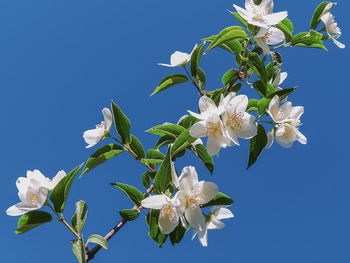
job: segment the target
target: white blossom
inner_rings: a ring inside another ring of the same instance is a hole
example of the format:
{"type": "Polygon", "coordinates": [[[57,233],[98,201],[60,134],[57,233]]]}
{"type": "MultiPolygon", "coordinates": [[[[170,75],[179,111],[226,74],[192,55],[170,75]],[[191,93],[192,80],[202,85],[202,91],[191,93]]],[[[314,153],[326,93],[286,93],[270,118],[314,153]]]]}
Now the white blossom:
{"type": "Polygon", "coordinates": [[[289,16],[287,11],[275,13],[272,12],[274,4],[272,0],[262,0],[261,5],[256,5],[253,0],[245,0],[245,9],[242,8],[236,5],[233,5],[238,12],[241,17],[246,20],[249,24],[264,28],[267,28],[274,25],[280,24],[282,20],[289,16]]]}
{"type": "Polygon", "coordinates": [[[255,123],[256,118],[248,113],[246,111],[248,104],[248,97],[245,95],[240,95],[236,96],[236,95],[233,91],[225,98],[224,103],[225,110],[222,114],[222,118],[226,131],[228,137],[237,145],[239,145],[238,138],[249,139],[257,135],[257,127],[255,123]]]}
{"type": "Polygon", "coordinates": [[[112,120],[112,115],[111,111],[107,108],[104,108],[102,111],[104,117],[104,121],[100,122],[102,123],[98,125],[97,124],[95,129],[88,130],[84,132],[83,137],[88,145],[87,144],[86,148],[89,148],[95,145],[108,135],[110,128],[111,130],[112,120]]]}
{"type": "Polygon", "coordinates": [[[172,232],[176,228],[179,223],[179,218],[183,215],[185,208],[186,203],[184,195],[182,192],[178,192],[172,199],[165,195],[156,195],[146,198],[141,201],[141,205],[146,208],[148,208],[160,210],[159,218],[158,219],[158,223],[160,231],[164,234],[168,234],[172,232]]]}
{"type": "Polygon", "coordinates": [[[218,191],[217,185],[211,182],[198,181],[198,176],[194,167],[190,166],[186,166],[182,171],[181,175],[179,179],[179,191],[178,193],[182,192],[183,196],[185,197],[186,203],[184,214],[186,219],[189,223],[196,231],[200,231],[204,230],[205,226],[205,220],[202,213],[200,206],[207,203],[213,199],[217,195],[218,191]]]}
{"type": "Polygon", "coordinates": [[[38,170],[32,171],[27,171],[27,177],[19,177],[16,182],[16,185],[18,189],[18,195],[21,202],[14,205],[7,209],[6,213],[10,216],[18,216],[26,213],[33,210],[40,209],[46,202],[49,190],[52,190],[57,184],[66,174],[63,170],[58,172],[56,176],[51,180],[47,178],[38,170]]]}
{"type": "Polygon", "coordinates": [[[216,206],[211,208],[207,217],[206,218],[206,225],[205,227],[201,232],[195,231],[194,232],[192,239],[198,234],[198,238],[203,247],[207,247],[208,245],[207,238],[207,234],[208,230],[212,230],[221,229],[226,225],[220,220],[225,219],[233,218],[234,216],[230,210],[222,206],[216,206]]]}
{"type": "Polygon", "coordinates": [[[209,98],[205,96],[202,96],[199,101],[200,114],[189,111],[188,112],[193,116],[200,120],[191,127],[190,131],[190,135],[195,138],[208,137],[207,144],[207,150],[209,155],[213,156],[218,155],[221,148],[225,148],[230,144],[230,140],[227,136],[222,122],[220,116],[224,110],[223,106],[217,107],[214,102],[214,101],[209,98]]]}
{"type": "Polygon", "coordinates": [[[271,51],[269,47],[271,45],[275,45],[285,40],[285,36],[283,32],[279,29],[275,27],[271,27],[267,28],[261,28],[255,37],[258,44],[263,50],[264,54],[271,55],[271,51]]]}
{"type": "Polygon", "coordinates": [[[321,19],[323,23],[324,23],[327,33],[331,38],[332,36],[332,41],[340,48],[345,48],[345,45],[341,43],[337,40],[341,35],[342,34],[340,29],[338,26],[337,22],[335,22],[334,17],[331,13],[328,12],[321,16],[321,19]]]}
{"type": "Polygon", "coordinates": [[[197,47],[197,43],[190,54],[177,51],[172,54],[170,60],[170,64],[168,64],[158,63],[158,65],[169,67],[174,67],[183,66],[191,60],[191,57],[193,52],[197,47]]]}

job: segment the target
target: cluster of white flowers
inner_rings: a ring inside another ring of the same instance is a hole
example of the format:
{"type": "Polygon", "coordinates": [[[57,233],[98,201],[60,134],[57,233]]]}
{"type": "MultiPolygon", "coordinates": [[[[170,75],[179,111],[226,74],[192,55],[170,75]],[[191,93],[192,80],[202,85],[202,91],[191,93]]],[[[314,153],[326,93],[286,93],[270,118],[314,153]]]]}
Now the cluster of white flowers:
{"type": "Polygon", "coordinates": [[[27,171],[27,177],[19,177],[16,182],[16,185],[18,189],[18,195],[21,202],[14,205],[7,209],[6,213],[10,216],[17,216],[22,215],[28,212],[33,210],[40,209],[45,203],[47,199],[49,191],[53,190],[60,180],[62,180],[66,175],[65,171],[62,170],[57,173],[55,177],[51,180],[43,175],[38,169],[33,171],[27,171]]]}
{"type": "Polygon", "coordinates": [[[208,154],[212,156],[218,155],[221,148],[225,148],[232,145],[239,145],[238,138],[250,139],[257,134],[257,127],[255,123],[255,117],[246,112],[248,104],[248,97],[245,95],[240,95],[236,96],[236,93],[232,92],[225,97],[222,94],[219,105],[218,107],[213,100],[205,96],[202,96],[199,101],[200,114],[189,111],[190,114],[200,120],[200,121],[193,125],[190,130],[190,135],[195,138],[204,137],[208,137],[207,146],[208,154]]]}
{"type": "Polygon", "coordinates": [[[182,173],[178,179],[174,171],[173,172],[173,183],[178,190],[174,197],[170,197],[163,194],[161,195],[154,195],[142,200],[141,205],[146,208],[161,210],[160,211],[158,222],[160,231],[164,234],[169,234],[174,231],[180,222],[186,228],[187,226],[187,222],[193,227],[195,232],[194,236],[198,233],[199,240],[203,246],[207,246],[207,229],[218,229],[224,227],[224,224],[219,220],[221,219],[233,217],[232,213],[229,210],[222,207],[214,207],[206,218],[204,216],[201,209],[201,205],[207,204],[209,202],[218,194],[218,186],[212,182],[198,181],[198,176],[195,168],[191,166],[183,167],[182,173]]]}
{"type": "Polygon", "coordinates": [[[278,96],[274,96],[270,103],[267,111],[270,116],[277,125],[268,133],[268,142],[266,147],[269,148],[271,147],[275,138],[278,143],[282,146],[286,148],[290,148],[296,140],[302,144],[306,144],[307,140],[305,136],[299,131],[299,126],[301,125],[300,118],[304,112],[304,108],[300,106],[292,107],[292,103],[287,101],[279,108],[280,100],[278,96]]]}

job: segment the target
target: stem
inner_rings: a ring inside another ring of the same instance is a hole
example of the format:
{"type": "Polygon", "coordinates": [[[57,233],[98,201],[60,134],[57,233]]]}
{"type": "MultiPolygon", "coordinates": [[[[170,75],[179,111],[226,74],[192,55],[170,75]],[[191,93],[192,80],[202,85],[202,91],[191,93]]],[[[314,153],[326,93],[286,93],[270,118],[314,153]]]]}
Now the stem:
{"type": "MultiPolygon", "coordinates": [[[[244,49],[243,53],[243,57],[247,56],[246,55],[247,50],[249,43],[251,40],[253,36],[253,34],[251,34],[244,49]]],[[[241,59],[240,67],[239,65],[238,73],[240,73],[243,65],[243,61],[241,59]]]]}
{"type": "Polygon", "coordinates": [[[186,68],[186,65],[183,66],[183,67],[185,70],[187,74],[187,76],[188,76],[195,87],[200,95],[201,96],[205,95],[204,94],[200,88],[198,86],[191,76],[186,68]]]}
{"type": "Polygon", "coordinates": [[[291,42],[287,43],[285,43],[273,48],[270,49],[272,50],[277,50],[275,49],[286,47],[291,46],[291,42]]]}
{"type": "MultiPolygon", "coordinates": [[[[110,232],[108,232],[104,238],[107,241],[111,239],[127,222],[127,221],[128,220],[122,219],[114,226],[110,232]]],[[[96,245],[96,246],[86,253],[86,260],[87,262],[94,258],[96,254],[101,248],[101,246],[100,245],[96,245]]],[[[152,192],[154,188],[154,187],[153,183],[147,190],[145,194],[144,192],[144,196],[146,196],[152,192]]],[[[140,211],[140,210],[144,208],[142,206],[138,207],[136,205],[131,209],[140,211]]]]}

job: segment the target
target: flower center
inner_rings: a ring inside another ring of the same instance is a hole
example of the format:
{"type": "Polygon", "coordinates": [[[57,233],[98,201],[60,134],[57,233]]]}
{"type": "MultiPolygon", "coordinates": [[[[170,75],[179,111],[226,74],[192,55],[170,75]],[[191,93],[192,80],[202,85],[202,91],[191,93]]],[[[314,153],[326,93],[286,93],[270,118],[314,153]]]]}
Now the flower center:
{"type": "Polygon", "coordinates": [[[228,118],[227,122],[228,126],[231,126],[234,130],[238,130],[238,131],[242,129],[242,121],[243,115],[240,111],[239,113],[234,113],[231,115],[228,114],[228,118]]]}
{"type": "Polygon", "coordinates": [[[264,22],[264,19],[263,18],[264,14],[260,12],[255,12],[255,16],[254,14],[253,19],[255,21],[261,22],[264,22]]]}
{"type": "Polygon", "coordinates": [[[293,131],[291,127],[286,125],[285,128],[283,136],[283,138],[284,136],[287,140],[292,138],[293,136],[293,131]]]}
{"type": "Polygon", "coordinates": [[[222,134],[222,130],[221,127],[220,122],[212,123],[214,122],[207,122],[207,136],[210,136],[208,135],[215,137],[217,137],[222,134]]]}
{"type": "Polygon", "coordinates": [[[35,194],[33,194],[30,201],[32,205],[37,205],[37,195],[35,194]]]}
{"type": "Polygon", "coordinates": [[[104,130],[105,126],[104,121],[102,121],[101,124],[96,125],[96,128],[103,128],[104,130]]]}
{"type": "Polygon", "coordinates": [[[174,221],[176,219],[176,215],[175,211],[174,211],[171,203],[168,203],[164,205],[163,206],[160,212],[160,215],[163,216],[165,215],[166,216],[170,219],[168,220],[174,221]]]}
{"type": "Polygon", "coordinates": [[[188,197],[188,205],[187,203],[188,207],[195,208],[199,206],[199,200],[200,202],[198,195],[196,194],[190,194],[188,197]]]}
{"type": "Polygon", "coordinates": [[[279,110],[278,111],[276,114],[276,118],[274,118],[278,121],[279,121],[283,120],[286,116],[286,115],[283,111],[279,110]]]}

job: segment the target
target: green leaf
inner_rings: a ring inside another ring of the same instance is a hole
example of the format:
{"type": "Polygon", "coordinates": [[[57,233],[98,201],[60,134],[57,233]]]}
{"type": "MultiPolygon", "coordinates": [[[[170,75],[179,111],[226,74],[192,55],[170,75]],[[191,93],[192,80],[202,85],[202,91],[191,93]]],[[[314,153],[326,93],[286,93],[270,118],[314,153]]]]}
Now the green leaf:
{"type": "Polygon", "coordinates": [[[233,201],[231,198],[224,194],[220,192],[218,193],[217,193],[216,197],[206,204],[205,204],[201,206],[202,208],[212,206],[227,206],[232,205],[233,201]]]}
{"type": "Polygon", "coordinates": [[[176,139],[171,148],[171,154],[172,156],[179,152],[180,151],[184,149],[189,145],[195,141],[196,139],[191,137],[189,133],[189,130],[186,130],[176,139]]]}
{"type": "Polygon", "coordinates": [[[267,143],[267,137],[266,132],[263,126],[259,124],[258,127],[258,131],[256,136],[250,140],[249,159],[247,169],[249,169],[257,160],[259,156],[265,147],[267,143]]]}
{"type": "Polygon", "coordinates": [[[285,18],[281,23],[277,25],[277,29],[278,28],[283,31],[283,32],[285,36],[285,40],[288,42],[292,39],[293,35],[293,25],[291,21],[287,18],[285,18]]]}
{"type": "Polygon", "coordinates": [[[212,175],[214,169],[214,165],[213,158],[209,155],[205,146],[201,144],[198,144],[194,146],[191,151],[195,154],[196,154],[206,167],[212,175]]]}
{"type": "Polygon", "coordinates": [[[131,149],[140,159],[145,157],[145,154],[144,149],[141,143],[135,136],[131,134],[131,143],[129,144],[131,149]]]}
{"type": "Polygon", "coordinates": [[[185,128],[186,129],[187,129],[191,128],[194,124],[198,122],[198,119],[190,115],[188,116],[187,116],[182,119],[181,120],[178,124],[179,125],[185,128]]]}
{"type": "Polygon", "coordinates": [[[82,239],[79,239],[75,240],[71,240],[73,251],[79,263],[85,263],[86,261],[85,254],[85,250],[84,243],[82,239]]]}
{"type": "Polygon", "coordinates": [[[128,209],[126,210],[122,210],[119,212],[121,216],[124,220],[131,221],[136,220],[138,217],[140,213],[138,210],[132,209],[128,209]]]}
{"type": "Polygon", "coordinates": [[[113,144],[109,144],[104,146],[99,149],[94,153],[93,153],[87,161],[82,173],[81,172],[80,178],[86,173],[92,169],[94,168],[115,156],[123,152],[123,148],[121,146],[113,144]]]}
{"type": "Polygon", "coordinates": [[[287,89],[279,90],[270,95],[270,96],[268,97],[272,99],[276,94],[280,99],[280,101],[284,100],[285,98],[295,90],[297,89],[297,86],[289,89],[287,89]]]}
{"type": "Polygon", "coordinates": [[[203,70],[199,67],[198,66],[197,72],[197,76],[195,76],[195,79],[198,85],[201,90],[204,90],[206,85],[206,76],[203,70]]]}
{"type": "Polygon", "coordinates": [[[190,224],[186,229],[180,222],[177,227],[176,227],[174,231],[169,234],[170,240],[173,246],[174,244],[180,243],[186,233],[190,227],[190,224]]]}
{"type": "Polygon", "coordinates": [[[92,234],[94,235],[91,235],[88,239],[86,243],[86,245],[89,243],[94,243],[99,245],[103,248],[107,250],[108,249],[108,245],[106,240],[101,236],[96,234],[92,234]]]}
{"type": "MultiPolygon", "coordinates": [[[[316,28],[319,24],[321,20],[321,16],[324,10],[329,3],[332,3],[328,1],[323,1],[325,2],[320,3],[316,9],[315,10],[312,19],[310,23],[310,30],[312,30],[316,28]]],[[[333,5],[334,7],[334,4],[333,5]]]]}
{"type": "Polygon", "coordinates": [[[271,52],[271,58],[273,70],[272,75],[272,79],[273,81],[278,77],[280,76],[280,73],[282,65],[283,59],[282,61],[281,55],[277,52],[271,52]]]}
{"type": "Polygon", "coordinates": [[[232,40],[237,39],[246,39],[249,37],[248,36],[244,29],[238,26],[232,26],[227,28],[226,28],[219,33],[209,46],[205,52],[206,53],[212,49],[225,43],[232,40]]]}
{"type": "Polygon", "coordinates": [[[164,160],[165,159],[165,155],[159,151],[158,150],[150,149],[147,152],[147,158],[150,159],[164,160]]]}
{"type": "MultiPolygon", "coordinates": [[[[239,40],[230,40],[220,45],[219,47],[233,54],[240,54],[243,50],[242,46],[239,40]]],[[[207,38],[201,40],[204,41],[211,43],[216,37],[216,35],[214,35],[207,38]]]]}
{"type": "Polygon", "coordinates": [[[144,198],[144,196],[142,192],[141,192],[136,188],[132,186],[126,184],[118,183],[111,183],[111,185],[116,187],[120,190],[125,193],[134,204],[139,207],[141,204],[141,200],[145,199],[144,198]]]}
{"type": "Polygon", "coordinates": [[[87,214],[87,206],[83,200],[80,200],[80,201],[76,203],[76,209],[75,213],[71,219],[72,228],[78,233],[82,233],[81,232],[85,223],[86,218],[87,214]]]}
{"type": "Polygon", "coordinates": [[[145,164],[158,164],[163,162],[163,160],[161,159],[143,159],[145,158],[141,159],[141,162],[145,164]]]}
{"type": "Polygon", "coordinates": [[[248,56],[249,61],[248,62],[251,67],[253,70],[257,75],[265,87],[267,86],[267,75],[264,63],[259,56],[259,55],[253,52],[250,52],[248,56]]]}
{"type": "Polygon", "coordinates": [[[191,75],[194,77],[195,77],[199,74],[197,72],[199,67],[200,61],[203,51],[203,50],[205,43],[203,43],[200,45],[193,51],[190,62],[191,75]]]}
{"type": "Polygon", "coordinates": [[[262,81],[258,80],[259,81],[254,82],[252,86],[253,86],[253,87],[258,93],[261,97],[265,97],[267,93],[267,85],[264,85],[262,81]]]}
{"type": "Polygon", "coordinates": [[[153,127],[146,131],[152,134],[159,135],[161,136],[168,135],[172,136],[176,138],[177,137],[183,132],[186,130],[185,128],[179,125],[173,124],[164,124],[162,125],[158,125],[153,127]]]}
{"type": "Polygon", "coordinates": [[[155,190],[154,190],[156,194],[161,194],[165,192],[169,185],[172,180],[171,161],[171,152],[169,148],[168,149],[167,154],[163,162],[157,172],[153,182],[155,190]]]}
{"type": "Polygon", "coordinates": [[[115,127],[117,132],[122,140],[123,144],[126,144],[131,142],[130,129],[130,122],[129,120],[117,105],[112,101],[111,106],[113,114],[115,127]]]}
{"type": "Polygon", "coordinates": [[[64,177],[56,186],[52,191],[50,195],[50,200],[53,202],[55,211],[58,213],[60,213],[64,211],[65,205],[70,189],[72,183],[75,177],[81,168],[83,164],[82,162],[82,164],[75,168],[64,177]]]}
{"type": "Polygon", "coordinates": [[[255,99],[249,99],[248,102],[247,111],[246,109],[247,113],[249,111],[257,110],[259,100],[255,99]]]}
{"type": "Polygon", "coordinates": [[[264,114],[266,110],[269,106],[271,99],[269,98],[262,98],[258,103],[257,107],[258,109],[258,114],[260,115],[264,114]]]}
{"type": "Polygon", "coordinates": [[[37,210],[33,211],[30,211],[23,215],[19,218],[18,223],[17,230],[14,232],[17,234],[21,234],[26,232],[36,227],[48,222],[52,221],[52,216],[48,213],[43,211],[37,210]]]}
{"type": "Polygon", "coordinates": [[[228,84],[234,84],[238,79],[239,78],[238,73],[236,69],[231,69],[225,73],[222,78],[222,83],[226,86],[228,84]]]}
{"type": "Polygon", "coordinates": [[[142,176],[142,183],[147,190],[150,186],[150,177],[148,173],[146,172],[144,172],[142,176]]]}
{"type": "Polygon", "coordinates": [[[154,91],[150,96],[152,96],[155,94],[165,90],[178,84],[184,83],[189,81],[187,77],[185,75],[181,74],[173,74],[164,78],[159,84],[154,91]]]}
{"type": "Polygon", "coordinates": [[[175,141],[175,138],[173,136],[167,135],[163,135],[165,136],[160,137],[156,143],[154,147],[154,149],[158,149],[163,146],[171,144],[175,141]]]}
{"type": "Polygon", "coordinates": [[[271,61],[266,67],[267,77],[268,81],[272,80],[274,72],[273,65],[271,61]]]}
{"type": "Polygon", "coordinates": [[[324,45],[323,40],[322,42],[323,36],[323,35],[315,31],[310,31],[312,32],[303,32],[296,35],[292,38],[291,43],[292,46],[297,46],[313,48],[318,48],[323,49],[327,51],[327,49],[324,45]]]}
{"type": "Polygon", "coordinates": [[[234,12],[229,11],[241,24],[247,28],[248,27],[248,23],[238,14],[240,13],[234,12]]]}

